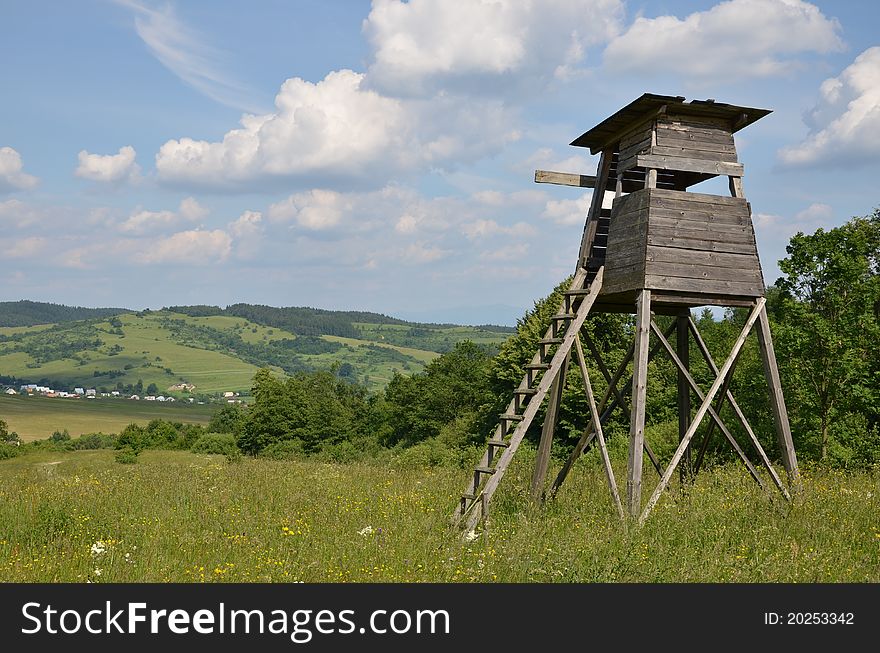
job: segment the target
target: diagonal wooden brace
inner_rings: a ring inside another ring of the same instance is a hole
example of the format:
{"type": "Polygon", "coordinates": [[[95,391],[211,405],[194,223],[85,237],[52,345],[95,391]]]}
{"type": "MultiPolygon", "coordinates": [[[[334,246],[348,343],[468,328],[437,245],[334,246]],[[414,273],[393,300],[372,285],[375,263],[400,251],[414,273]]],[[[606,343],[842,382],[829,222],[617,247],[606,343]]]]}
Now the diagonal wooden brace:
{"type": "Polygon", "coordinates": [[[685,436],[681,441],[659,483],[652,494],[639,519],[639,525],[643,524],[654,507],[665,489],[685,450],[690,443],[696,431],[727,375],[737,358],[749,333],[752,329],[766,302],[765,298],[761,297],[757,301],[740,335],[735,342],[731,352],[695,414],[690,426],[685,436]]]}
{"type": "MultiPolygon", "coordinates": [[[[783,484],[742,410],[731,392],[727,390],[727,399],[734,413],[748,435],[753,446],[776,486],[785,499],[790,500],[791,496],[783,484]]],[[[688,326],[703,357],[710,369],[717,375],[719,370],[706,344],[693,321],[689,315],[688,320],[688,326]]]]}
{"type": "MultiPolygon", "coordinates": [[[[725,436],[747,468],[750,474],[763,490],[767,490],[756,470],[718,414],[719,404],[718,408],[708,407],[707,411],[715,423],[725,436]]],[[[660,340],[670,357],[683,375],[690,387],[701,401],[705,398],[703,393],[670,344],[663,336],[656,324],[652,320],[651,328],[660,340]]],[[[727,373],[723,382],[722,395],[724,394],[732,375],[732,366],[727,373]]]]}
{"type": "Polygon", "coordinates": [[[599,445],[607,480],[611,494],[621,520],[625,520],[625,514],[621,502],[617,485],[607,449],[591,383],[585,360],[584,354],[579,338],[575,338],[575,347],[577,358],[590,410],[592,421],[595,426],[596,435],[599,445]]]}
{"type": "MultiPolygon", "coordinates": [[[[579,458],[596,435],[592,420],[582,434],[557,476],[550,490],[551,496],[555,495],[565,480],[575,462],[579,458]]],[[[601,424],[605,423],[615,407],[619,405],[617,398],[606,408],[607,403],[612,393],[617,391],[617,386],[627,366],[632,359],[634,351],[634,341],[609,382],[598,407],[601,424]]],[[[645,450],[658,474],[658,476],[662,476],[662,470],[656,456],[646,441],[645,450]]],[[[649,362],[654,357],[661,347],[660,343],[655,343],[648,355],[649,362]]],[[[629,411],[624,402],[622,409],[629,415],[629,411]]],[[[631,386],[632,378],[630,377],[624,385],[631,386]]],[[[664,334],[668,337],[674,326],[664,334]]]]}

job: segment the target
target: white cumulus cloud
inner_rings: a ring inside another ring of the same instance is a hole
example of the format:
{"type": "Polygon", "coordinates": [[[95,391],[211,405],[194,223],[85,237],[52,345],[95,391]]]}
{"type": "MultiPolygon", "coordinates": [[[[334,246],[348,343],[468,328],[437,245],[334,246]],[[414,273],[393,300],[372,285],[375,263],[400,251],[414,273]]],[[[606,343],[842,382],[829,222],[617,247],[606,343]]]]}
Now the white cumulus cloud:
{"type": "Polygon", "coordinates": [[[472,240],[500,235],[505,235],[522,238],[534,236],[537,232],[535,227],[525,222],[518,222],[509,226],[503,226],[493,219],[480,219],[473,222],[469,222],[462,225],[462,231],[466,237],[472,240]]]}
{"type": "Polygon", "coordinates": [[[226,261],[232,249],[232,239],[229,234],[222,230],[203,231],[199,230],[189,230],[176,233],[166,238],[157,239],[134,256],[135,262],[143,264],[154,264],[161,263],[181,265],[206,265],[226,261]]]}
{"type": "Polygon", "coordinates": [[[138,177],[140,169],[136,162],[136,150],[131,146],[124,146],[119,149],[118,154],[108,155],[93,154],[83,150],[78,153],[78,165],[75,171],[76,176],[93,181],[113,183],[118,183],[125,180],[133,180],[138,177]]]}
{"type": "Polygon", "coordinates": [[[705,79],[718,75],[743,78],[764,77],[786,73],[799,65],[797,57],[806,53],[825,53],[841,50],[840,26],[836,19],[826,17],[817,6],[802,0],[727,0],[705,11],[695,12],[682,19],[668,14],[654,18],[638,17],[628,29],[609,43],[603,55],[604,63],[613,71],[650,75],[667,72],[705,79]]]}
{"type": "Polygon", "coordinates": [[[350,212],[354,205],[352,195],[337,192],[317,189],[306,192],[294,194],[283,200],[270,206],[269,211],[270,218],[277,222],[293,222],[308,230],[317,231],[329,229],[338,225],[344,216],[350,212]]]}
{"type": "Polygon", "coordinates": [[[623,14],[623,3],[617,0],[411,0],[374,0],[370,14],[363,24],[363,30],[374,51],[369,71],[370,83],[390,94],[406,96],[431,94],[439,89],[477,93],[501,93],[527,85],[542,84],[556,76],[564,76],[583,58],[586,47],[606,40],[618,31],[623,14]]]}
{"type": "Polygon", "coordinates": [[[212,142],[187,138],[167,141],[155,156],[159,180],[178,185],[214,186],[228,190],[247,190],[255,183],[275,179],[295,180],[307,185],[331,185],[338,182],[379,185],[401,173],[424,171],[432,166],[453,165],[459,161],[477,159],[520,137],[506,108],[495,100],[483,100],[466,104],[447,97],[429,101],[392,99],[366,87],[363,74],[345,70],[331,72],[316,84],[296,77],[285,81],[275,100],[276,110],[272,114],[243,116],[240,127],[227,132],[221,141],[212,142]]]}
{"type": "Polygon", "coordinates": [[[832,162],[836,164],[855,165],[880,161],[880,47],[875,46],[864,51],[837,77],[825,80],[820,87],[818,104],[804,117],[811,133],[800,143],[780,150],[779,157],[783,163],[791,166],[821,164],[832,162]]]}
{"type": "Polygon", "coordinates": [[[21,156],[16,150],[8,146],[0,147],[0,193],[4,193],[19,190],[27,190],[35,187],[38,183],[38,178],[32,175],[23,172],[23,164],[21,156]]]}
{"type": "Polygon", "coordinates": [[[12,228],[16,228],[20,229],[45,222],[46,216],[43,211],[21,201],[16,199],[10,199],[0,203],[0,227],[4,230],[12,228]]]}
{"type": "Polygon", "coordinates": [[[119,227],[120,232],[131,235],[147,235],[173,227],[182,222],[195,222],[206,216],[210,212],[202,206],[193,198],[189,197],[182,200],[177,211],[166,210],[158,211],[138,210],[132,213],[119,227]]]}
{"type": "Polygon", "coordinates": [[[541,214],[542,218],[547,219],[559,225],[572,225],[584,223],[587,215],[592,197],[592,190],[575,199],[548,200],[541,214]]]}

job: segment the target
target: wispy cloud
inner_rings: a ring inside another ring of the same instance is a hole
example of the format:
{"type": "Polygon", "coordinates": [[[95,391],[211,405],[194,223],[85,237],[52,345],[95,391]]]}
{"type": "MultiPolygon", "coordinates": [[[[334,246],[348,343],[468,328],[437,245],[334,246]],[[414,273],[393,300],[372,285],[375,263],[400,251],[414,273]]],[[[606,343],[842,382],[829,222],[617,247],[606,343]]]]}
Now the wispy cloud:
{"type": "Polygon", "coordinates": [[[229,57],[226,53],[206,43],[201,35],[189,27],[177,17],[173,5],[169,4],[156,8],[135,0],[115,0],[116,3],[132,10],[135,16],[135,29],[150,51],[163,65],[187,84],[204,95],[224,105],[252,113],[265,113],[264,109],[257,105],[254,92],[222,69],[229,57]]]}

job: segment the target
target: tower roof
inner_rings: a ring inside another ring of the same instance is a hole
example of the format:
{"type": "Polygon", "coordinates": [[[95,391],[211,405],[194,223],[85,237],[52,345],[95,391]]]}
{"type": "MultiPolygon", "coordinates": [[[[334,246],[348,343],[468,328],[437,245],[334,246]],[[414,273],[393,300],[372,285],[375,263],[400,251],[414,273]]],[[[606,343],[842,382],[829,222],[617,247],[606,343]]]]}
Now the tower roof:
{"type": "Polygon", "coordinates": [[[646,93],[601,122],[574,140],[570,145],[590,148],[592,154],[597,153],[632,126],[658,113],[665,107],[665,112],[683,116],[694,116],[722,118],[729,121],[731,126],[731,134],[769,114],[771,110],[718,103],[711,99],[686,101],[683,96],[669,96],[646,93]]]}

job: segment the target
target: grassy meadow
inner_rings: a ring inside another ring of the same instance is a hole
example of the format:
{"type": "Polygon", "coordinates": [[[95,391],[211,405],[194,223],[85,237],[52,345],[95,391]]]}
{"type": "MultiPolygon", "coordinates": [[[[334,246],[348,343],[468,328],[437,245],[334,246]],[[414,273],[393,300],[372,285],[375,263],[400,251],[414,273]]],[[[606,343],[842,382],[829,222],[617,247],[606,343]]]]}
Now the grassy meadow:
{"type": "Polygon", "coordinates": [[[373,582],[880,582],[880,476],[877,472],[845,474],[820,470],[805,471],[803,491],[792,504],[768,500],[739,467],[720,467],[702,475],[688,492],[669,491],[644,527],[626,532],[616,520],[600,466],[587,457],[578,463],[557,499],[541,507],[531,507],[526,497],[532,457],[523,450],[495,498],[488,532],[467,543],[449,529],[448,518],[469,472],[450,468],[405,468],[395,464],[335,464],[251,459],[228,463],[224,457],[165,451],[145,451],[136,465],[118,464],[111,450],[64,453],[38,452],[0,462],[0,582],[85,582],[360,581],[373,582]]]}
{"type": "Polygon", "coordinates": [[[28,441],[47,438],[55,431],[67,430],[72,437],[94,432],[117,433],[131,423],[145,424],[154,419],[207,425],[218,408],[218,404],[165,403],[102,398],[93,400],[0,395],[0,418],[7,422],[9,430],[17,432],[23,441],[28,441]]]}

